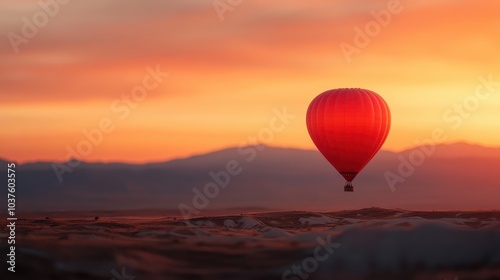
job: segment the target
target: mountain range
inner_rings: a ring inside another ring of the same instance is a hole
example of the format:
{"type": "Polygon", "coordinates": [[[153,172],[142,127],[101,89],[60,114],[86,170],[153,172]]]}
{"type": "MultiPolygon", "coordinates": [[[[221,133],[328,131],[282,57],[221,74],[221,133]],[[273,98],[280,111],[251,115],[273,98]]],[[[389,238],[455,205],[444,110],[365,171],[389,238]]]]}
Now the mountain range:
{"type": "MultiPolygon", "coordinates": [[[[344,180],[317,151],[263,146],[234,147],[191,157],[163,162],[142,164],[82,162],[58,178],[53,168],[59,166],[75,166],[77,162],[59,163],[41,162],[18,164],[16,170],[16,196],[17,210],[22,212],[39,211],[81,211],[149,209],[184,209],[200,216],[210,210],[233,208],[284,210],[303,210],[326,211],[369,207],[400,208],[420,210],[466,210],[499,209],[500,187],[500,148],[491,148],[462,143],[433,146],[421,146],[400,152],[380,151],[354,181],[354,193],[343,192],[344,180]]],[[[7,160],[0,160],[2,170],[0,180],[5,183],[7,160]]],[[[6,197],[6,187],[2,191],[6,197]]]]}

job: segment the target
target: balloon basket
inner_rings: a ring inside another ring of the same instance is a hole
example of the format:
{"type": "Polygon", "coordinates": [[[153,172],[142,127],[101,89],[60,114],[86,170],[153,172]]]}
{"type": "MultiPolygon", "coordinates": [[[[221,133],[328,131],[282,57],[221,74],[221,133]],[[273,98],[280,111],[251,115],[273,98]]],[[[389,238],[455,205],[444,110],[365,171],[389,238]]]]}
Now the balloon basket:
{"type": "Polygon", "coordinates": [[[347,192],[353,192],[353,187],[351,182],[346,182],[345,186],[344,187],[344,191],[347,192]]]}

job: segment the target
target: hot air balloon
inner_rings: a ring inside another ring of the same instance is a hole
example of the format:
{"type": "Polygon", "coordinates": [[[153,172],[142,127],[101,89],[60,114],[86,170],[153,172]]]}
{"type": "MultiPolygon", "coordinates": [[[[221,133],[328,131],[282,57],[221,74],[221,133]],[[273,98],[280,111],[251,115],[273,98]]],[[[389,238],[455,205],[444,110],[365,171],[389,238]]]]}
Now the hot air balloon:
{"type": "Polygon", "coordinates": [[[335,89],[324,92],[317,96],[310,104],[307,113],[307,127],[312,140],[318,149],[331,164],[346,180],[344,191],[353,192],[352,182],[359,173],[377,153],[385,141],[389,132],[391,121],[390,111],[388,105],[381,96],[370,90],[355,88],[346,88],[344,89],[335,89]]]}

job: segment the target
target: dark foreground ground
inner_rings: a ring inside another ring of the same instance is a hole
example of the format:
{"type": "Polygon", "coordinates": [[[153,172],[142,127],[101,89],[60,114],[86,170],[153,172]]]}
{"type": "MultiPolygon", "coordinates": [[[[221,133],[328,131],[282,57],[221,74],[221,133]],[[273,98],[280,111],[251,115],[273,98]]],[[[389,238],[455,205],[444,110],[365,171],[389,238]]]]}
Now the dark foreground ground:
{"type": "MultiPolygon", "coordinates": [[[[325,213],[297,212],[263,213],[199,218],[186,221],[172,217],[152,218],[126,216],[93,218],[41,217],[17,221],[16,273],[8,272],[5,262],[0,273],[1,279],[104,279],[129,280],[184,279],[242,280],[277,279],[301,280],[334,279],[500,279],[500,212],[416,212],[372,208],[363,210],[325,213]]],[[[1,243],[2,260],[7,258],[7,233],[2,226],[1,243]]]]}

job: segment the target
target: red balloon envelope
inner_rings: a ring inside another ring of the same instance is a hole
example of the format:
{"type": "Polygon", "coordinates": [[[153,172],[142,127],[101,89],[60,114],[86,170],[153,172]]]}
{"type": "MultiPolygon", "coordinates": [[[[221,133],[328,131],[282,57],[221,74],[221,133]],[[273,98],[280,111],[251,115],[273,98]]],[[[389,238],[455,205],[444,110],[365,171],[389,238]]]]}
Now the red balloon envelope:
{"type": "Polygon", "coordinates": [[[376,154],[386,139],[389,132],[391,121],[390,111],[386,103],[381,96],[372,91],[363,89],[335,89],[324,92],[316,97],[309,106],[307,113],[307,127],[312,140],[323,155],[346,180],[345,191],[353,191],[352,181],[376,154]]]}

